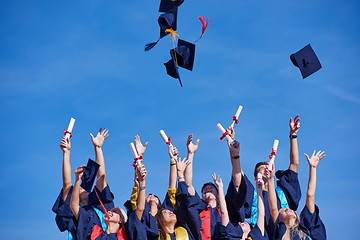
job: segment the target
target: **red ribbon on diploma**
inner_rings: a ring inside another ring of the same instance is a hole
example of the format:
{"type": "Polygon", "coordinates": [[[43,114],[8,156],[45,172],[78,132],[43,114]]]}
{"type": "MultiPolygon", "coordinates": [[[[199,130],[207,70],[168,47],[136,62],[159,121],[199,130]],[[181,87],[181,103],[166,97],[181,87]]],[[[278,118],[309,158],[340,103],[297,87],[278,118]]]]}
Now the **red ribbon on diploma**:
{"type": "Polygon", "coordinates": [[[65,136],[67,133],[71,135],[69,136],[72,137],[72,136],[71,132],[67,131],[67,129],[63,129],[64,133],[65,136]]]}
{"type": "Polygon", "coordinates": [[[219,139],[219,140],[223,140],[226,136],[227,135],[229,135],[229,132],[225,131],[219,139]]]}
{"type": "Polygon", "coordinates": [[[139,160],[143,159],[143,157],[141,156],[137,157],[139,158],[134,158],[134,161],[132,165],[135,169],[137,165],[136,161],[139,160]]]}
{"type": "Polygon", "coordinates": [[[168,145],[170,145],[171,141],[171,139],[172,138],[168,137],[168,142],[165,143],[168,145]]]}
{"type": "Polygon", "coordinates": [[[272,159],[273,156],[276,156],[276,152],[274,148],[272,148],[272,152],[271,153],[268,157],[270,158],[268,159],[272,159]]]}
{"type": "Polygon", "coordinates": [[[236,116],[233,116],[233,122],[234,120],[235,124],[239,124],[237,123],[239,122],[236,116]]]}

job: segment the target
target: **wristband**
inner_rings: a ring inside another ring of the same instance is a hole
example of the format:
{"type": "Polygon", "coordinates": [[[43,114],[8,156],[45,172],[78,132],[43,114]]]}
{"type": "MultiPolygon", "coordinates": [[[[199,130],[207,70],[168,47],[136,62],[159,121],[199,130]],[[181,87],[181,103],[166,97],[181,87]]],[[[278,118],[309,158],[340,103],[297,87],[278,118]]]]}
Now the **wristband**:
{"type": "Polygon", "coordinates": [[[293,139],[297,138],[297,135],[296,134],[293,134],[289,135],[290,140],[291,139],[293,139]]]}
{"type": "Polygon", "coordinates": [[[139,190],[143,190],[146,189],[146,186],[139,186],[138,188],[139,190]]]}
{"type": "Polygon", "coordinates": [[[238,154],[237,156],[234,156],[233,159],[239,159],[240,158],[238,154]]]}

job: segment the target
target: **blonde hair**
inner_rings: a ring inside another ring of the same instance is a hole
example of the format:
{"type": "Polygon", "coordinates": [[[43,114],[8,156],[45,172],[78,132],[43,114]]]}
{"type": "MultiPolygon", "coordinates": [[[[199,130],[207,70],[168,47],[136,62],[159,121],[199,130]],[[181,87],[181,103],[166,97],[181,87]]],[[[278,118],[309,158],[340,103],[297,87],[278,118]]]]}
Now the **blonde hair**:
{"type": "Polygon", "coordinates": [[[295,222],[296,223],[292,226],[290,226],[286,224],[286,230],[282,238],[282,240],[289,240],[293,239],[293,236],[298,236],[299,238],[299,240],[306,240],[308,236],[307,235],[307,234],[302,231],[299,226],[300,220],[299,216],[297,215],[295,222]]]}

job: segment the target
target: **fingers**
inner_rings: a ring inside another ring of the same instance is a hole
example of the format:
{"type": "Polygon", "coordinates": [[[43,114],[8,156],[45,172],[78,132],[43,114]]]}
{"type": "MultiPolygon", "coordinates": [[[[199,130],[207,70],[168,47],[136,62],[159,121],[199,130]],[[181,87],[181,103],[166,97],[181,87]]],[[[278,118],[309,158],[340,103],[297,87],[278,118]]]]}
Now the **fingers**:
{"type": "Polygon", "coordinates": [[[91,140],[92,139],[94,139],[94,137],[92,133],[90,133],[91,140]]]}
{"type": "Polygon", "coordinates": [[[195,144],[197,147],[200,141],[200,139],[197,139],[196,143],[195,144]]]}
{"type": "Polygon", "coordinates": [[[307,161],[309,161],[309,157],[308,154],[304,153],[305,157],[306,157],[307,161]]]}
{"type": "Polygon", "coordinates": [[[145,149],[147,147],[148,143],[147,141],[144,145],[145,149]]]}

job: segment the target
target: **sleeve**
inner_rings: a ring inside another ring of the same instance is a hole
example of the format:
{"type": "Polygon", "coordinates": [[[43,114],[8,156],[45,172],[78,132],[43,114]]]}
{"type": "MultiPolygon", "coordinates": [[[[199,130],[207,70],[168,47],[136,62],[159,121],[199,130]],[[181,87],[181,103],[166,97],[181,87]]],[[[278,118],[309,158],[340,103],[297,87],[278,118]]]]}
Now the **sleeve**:
{"type": "Polygon", "coordinates": [[[229,184],[225,198],[227,205],[229,216],[231,222],[243,222],[247,218],[251,218],[251,210],[253,201],[254,193],[254,187],[245,174],[243,174],[239,189],[237,192],[232,179],[229,184]]]}
{"type": "Polygon", "coordinates": [[[278,178],[277,182],[277,186],[281,188],[283,191],[285,195],[290,209],[296,211],[298,207],[300,199],[301,199],[301,191],[299,182],[298,177],[298,173],[295,172],[289,169],[285,170],[287,171],[280,171],[280,170],[276,172],[276,177],[278,178]]]}
{"type": "Polygon", "coordinates": [[[280,216],[279,215],[277,223],[274,223],[274,230],[273,235],[274,233],[274,239],[277,240],[282,240],[283,235],[285,234],[286,230],[287,229],[285,224],[280,216]]]}
{"type": "Polygon", "coordinates": [[[127,232],[131,240],[132,239],[148,239],[148,233],[150,237],[149,239],[156,239],[157,237],[157,233],[158,229],[156,223],[155,218],[151,216],[154,219],[149,219],[149,226],[146,225],[144,219],[139,220],[139,219],[136,215],[136,211],[133,211],[130,215],[128,220],[127,223],[127,232]]]}
{"type": "Polygon", "coordinates": [[[61,232],[68,230],[71,230],[75,225],[72,211],[70,207],[70,201],[72,193],[73,187],[71,187],[69,191],[69,193],[65,201],[62,197],[62,189],[52,208],[52,211],[57,214],[56,215],[55,220],[58,227],[61,232]]]}
{"type": "Polygon", "coordinates": [[[176,195],[178,191],[175,187],[175,189],[171,188],[168,188],[167,191],[167,193],[164,200],[162,204],[162,208],[164,208],[170,210],[174,212],[176,211],[178,207],[176,201],[176,195]]]}
{"type": "MultiPolygon", "coordinates": [[[[100,199],[103,203],[106,209],[109,210],[113,208],[114,206],[114,201],[113,203],[114,197],[114,196],[110,189],[109,185],[107,185],[101,192],[95,187],[93,188],[96,189],[100,199]]],[[[102,208],[94,190],[89,194],[89,200],[90,204],[99,209],[103,209],[102,208]]]]}
{"type": "Polygon", "coordinates": [[[266,240],[270,239],[268,238],[266,230],[264,231],[264,235],[262,235],[261,231],[258,226],[259,225],[255,225],[250,232],[250,237],[251,235],[252,239],[261,240],[266,240]]]}
{"type": "Polygon", "coordinates": [[[240,225],[238,224],[234,224],[230,222],[229,222],[225,228],[226,236],[227,234],[227,239],[241,239],[243,234],[243,231],[240,225]]]}
{"type": "Polygon", "coordinates": [[[321,240],[326,239],[326,231],[325,226],[322,221],[319,215],[319,209],[317,205],[315,205],[315,211],[314,213],[310,213],[309,209],[305,206],[300,215],[300,224],[301,228],[305,230],[305,229],[308,230],[308,235],[310,236],[312,240],[321,240]]]}
{"type": "Polygon", "coordinates": [[[124,204],[124,205],[127,210],[127,215],[131,215],[129,214],[136,209],[137,203],[138,193],[138,189],[137,187],[133,187],[132,190],[132,192],[130,196],[130,200],[127,200],[124,204]]]}

